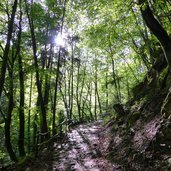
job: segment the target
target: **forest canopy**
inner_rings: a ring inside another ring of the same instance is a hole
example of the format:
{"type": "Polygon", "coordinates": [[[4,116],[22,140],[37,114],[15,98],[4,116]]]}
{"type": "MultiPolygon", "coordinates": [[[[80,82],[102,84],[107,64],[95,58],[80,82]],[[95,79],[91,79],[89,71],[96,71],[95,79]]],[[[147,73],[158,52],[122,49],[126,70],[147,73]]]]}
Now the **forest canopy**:
{"type": "Polygon", "coordinates": [[[11,161],[16,162],[28,155],[33,153],[36,154],[39,148],[56,135],[61,136],[67,132],[68,125],[88,121],[93,121],[106,116],[109,118],[117,116],[112,106],[115,104],[122,104],[133,99],[138,99],[143,94],[142,90],[144,85],[150,83],[158,90],[162,86],[167,87],[166,78],[171,65],[171,37],[170,39],[171,27],[170,23],[171,0],[107,0],[58,0],[0,0],[0,114],[0,138],[2,143],[0,145],[0,164],[9,164],[11,161]],[[154,81],[158,74],[161,78],[158,82],[154,81]]]}

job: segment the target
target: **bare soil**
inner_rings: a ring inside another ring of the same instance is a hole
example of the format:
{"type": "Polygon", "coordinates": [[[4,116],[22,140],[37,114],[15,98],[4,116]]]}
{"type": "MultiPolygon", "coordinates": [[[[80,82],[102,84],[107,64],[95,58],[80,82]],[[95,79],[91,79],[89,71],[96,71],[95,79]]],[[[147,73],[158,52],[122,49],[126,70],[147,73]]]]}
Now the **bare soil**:
{"type": "Polygon", "coordinates": [[[49,170],[58,171],[118,171],[120,170],[120,166],[116,164],[112,163],[108,160],[106,158],[107,153],[106,155],[107,148],[109,144],[109,134],[108,130],[103,128],[101,120],[96,122],[83,124],[76,127],[69,132],[65,138],[62,143],[56,142],[53,145],[53,150],[45,152],[42,152],[43,156],[39,158],[39,160],[34,164],[26,169],[28,171],[51,171],[49,170]]]}

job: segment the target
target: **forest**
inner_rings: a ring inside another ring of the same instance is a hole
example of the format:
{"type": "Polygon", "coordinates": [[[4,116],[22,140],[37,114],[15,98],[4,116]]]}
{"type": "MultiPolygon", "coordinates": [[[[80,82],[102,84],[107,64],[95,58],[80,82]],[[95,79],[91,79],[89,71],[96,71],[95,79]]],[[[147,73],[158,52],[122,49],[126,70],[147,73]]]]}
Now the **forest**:
{"type": "Polygon", "coordinates": [[[67,171],[134,171],[140,170],[145,171],[171,171],[171,62],[171,0],[165,0],[0,0],[0,143],[0,170],[15,170],[40,171],[44,170],[67,171]],[[71,153],[77,157],[69,157],[71,153]],[[86,145],[87,151],[84,151],[86,145]]]}

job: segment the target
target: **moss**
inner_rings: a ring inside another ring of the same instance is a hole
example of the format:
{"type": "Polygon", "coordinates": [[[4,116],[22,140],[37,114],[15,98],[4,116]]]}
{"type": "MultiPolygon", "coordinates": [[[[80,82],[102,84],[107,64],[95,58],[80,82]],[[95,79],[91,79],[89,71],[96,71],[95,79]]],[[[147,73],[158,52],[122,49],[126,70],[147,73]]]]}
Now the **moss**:
{"type": "Polygon", "coordinates": [[[158,82],[160,87],[162,87],[162,88],[166,86],[165,83],[166,85],[166,80],[168,73],[168,67],[164,68],[166,69],[163,69],[159,76],[159,81],[158,82]]]}

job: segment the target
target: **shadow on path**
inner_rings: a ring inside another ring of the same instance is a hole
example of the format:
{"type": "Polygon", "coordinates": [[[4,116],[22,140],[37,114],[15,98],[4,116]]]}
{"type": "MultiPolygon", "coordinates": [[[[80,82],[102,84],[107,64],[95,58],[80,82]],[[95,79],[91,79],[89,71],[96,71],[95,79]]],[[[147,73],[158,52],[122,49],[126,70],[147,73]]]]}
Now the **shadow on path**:
{"type": "MultiPolygon", "coordinates": [[[[106,146],[105,137],[104,139],[102,123],[101,121],[95,121],[97,122],[82,124],[75,128],[69,133],[67,135],[65,139],[62,143],[56,142],[53,145],[53,151],[49,152],[47,152],[47,160],[42,163],[43,168],[36,168],[36,171],[51,171],[49,170],[58,171],[119,171],[118,167],[110,162],[106,159],[104,153],[106,146]]],[[[33,168],[32,171],[34,170],[33,168]]]]}

